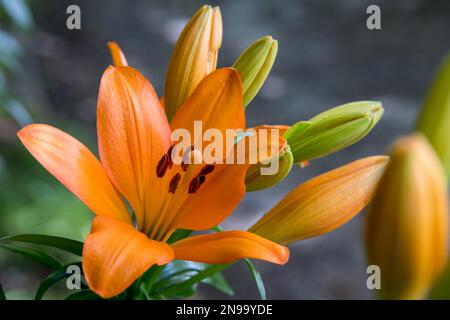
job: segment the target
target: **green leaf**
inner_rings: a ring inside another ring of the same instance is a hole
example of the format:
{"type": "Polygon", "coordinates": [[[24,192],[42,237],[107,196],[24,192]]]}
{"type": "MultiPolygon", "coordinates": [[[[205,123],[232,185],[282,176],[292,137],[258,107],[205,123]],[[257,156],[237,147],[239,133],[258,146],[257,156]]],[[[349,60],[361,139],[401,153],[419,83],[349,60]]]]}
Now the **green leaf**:
{"type": "Polygon", "coordinates": [[[0,44],[1,42],[0,51],[0,72],[2,69],[15,72],[22,71],[22,67],[19,61],[18,57],[23,53],[23,49],[20,43],[13,37],[8,33],[4,31],[0,27],[0,44]]]}
{"type": "Polygon", "coordinates": [[[0,104],[1,108],[4,108],[7,113],[21,126],[25,126],[32,122],[32,119],[30,114],[27,110],[25,106],[20,102],[11,96],[3,95],[0,94],[0,104]]]}
{"type": "Polygon", "coordinates": [[[72,294],[66,297],[65,300],[101,300],[101,297],[95,294],[95,293],[88,289],[85,289],[72,294]]]}
{"type": "Polygon", "coordinates": [[[7,300],[6,297],[6,295],[1,284],[0,285],[0,300],[7,300]]]}
{"type": "MultiPolygon", "coordinates": [[[[154,285],[153,291],[161,291],[185,281],[198,274],[208,268],[211,265],[207,264],[188,261],[176,260],[166,266],[166,268],[162,271],[160,279],[154,285]]],[[[219,272],[211,275],[192,285],[193,292],[192,290],[183,292],[186,294],[191,291],[193,295],[194,294],[199,283],[202,283],[211,286],[220,291],[228,295],[233,295],[234,293],[232,289],[227,282],[223,275],[219,272]]],[[[218,226],[214,229],[221,230],[220,226],[218,226]]]]}
{"type": "Polygon", "coordinates": [[[168,288],[156,293],[163,295],[167,297],[173,297],[183,293],[192,288],[192,286],[201,282],[205,279],[215,274],[224,270],[230,266],[229,264],[214,264],[216,265],[211,265],[207,267],[202,271],[199,272],[195,275],[180,283],[178,283],[168,288]]]}
{"type": "Polygon", "coordinates": [[[448,264],[445,269],[435,282],[432,287],[429,293],[429,299],[436,300],[449,300],[450,298],[450,264],[448,264]]]}
{"type": "Polygon", "coordinates": [[[230,296],[234,296],[234,292],[233,290],[222,273],[219,272],[205,279],[201,282],[207,284],[224,293],[230,296]]]}
{"type": "Polygon", "coordinates": [[[0,242],[0,246],[10,251],[21,254],[33,260],[49,267],[53,269],[58,269],[61,267],[61,263],[54,257],[41,250],[31,247],[27,247],[21,246],[11,242],[4,241],[0,242]]]}
{"type": "Polygon", "coordinates": [[[169,244],[171,244],[175,242],[185,238],[189,236],[192,232],[192,230],[182,229],[178,229],[171,235],[168,241],[169,244]]]}
{"type": "Polygon", "coordinates": [[[0,238],[0,243],[7,240],[10,241],[24,242],[29,243],[47,246],[59,249],[73,254],[78,256],[82,256],[83,244],[82,242],[74,240],[61,237],[52,236],[35,234],[21,234],[23,235],[7,236],[9,237],[0,238]]]}
{"type": "Polygon", "coordinates": [[[13,22],[17,25],[23,30],[28,31],[33,25],[33,19],[30,11],[27,4],[24,0],[0,0],[1,5],[13,22]]]}
{"type": "Polygon", "coordinates": [[[139,287],[139,289],[143,296],[145,300],[153,300],[147,291],[145,287],[145,283],[141,283],[139,287]]]}
{"type": "Polygon", "coordinates": [[[61,268],[56,270],[49,275],[43,280],[38,288],[34,298],[36,300],[41,300],[44,295],[48,289],[61,280],[68,277],[70,274],[67,273],[67,268],[71,265],[77,265],[81,267],[81,262],[77,262],[70,264],[66,265],[61,268]]]}
{"type": "Polygon", "coordinates": [[[262,300],[266,300],[266,292],[265,287],[260,274],[257,270],[253,263],[248,259],[244,259],[245,262],[255,281],[261,298],[262,300]]]}

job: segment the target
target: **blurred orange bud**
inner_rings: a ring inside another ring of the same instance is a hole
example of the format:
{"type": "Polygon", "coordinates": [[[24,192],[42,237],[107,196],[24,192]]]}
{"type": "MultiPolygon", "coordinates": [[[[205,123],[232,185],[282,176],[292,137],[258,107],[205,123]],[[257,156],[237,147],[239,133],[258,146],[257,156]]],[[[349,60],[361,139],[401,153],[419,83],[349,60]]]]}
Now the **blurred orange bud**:
{"type": "Polygon", "coordinates": [[[425,138],[417,133],[399,140],[395,143],[391,152],[391,159],[379,184],[372,204],[367,214],[366,227],[366,245],[369,263],[379,266],[381,271],[381,288],[378,292],[380,297],[384,299],[419,299],[424,297],[433,281],[440,273],[443,268],[447,258],[447,235],[448,231],[447,218],[448,199],[444,172],[437,156],[425,138]]]}
{"type": "Polygon", "coordinates": [[[346,223],[364,208],[372,197],[379,180],[388,161],[388,156],[374,156],[358,160],[309,180],[292,191],[271,210],[251,227],[249,231],[276,242],[283,244],[288,244],[296,241],[321,235],[331,231],[346,223]]]}
{"type": "Polygon", "coordinates": [[[203,5],[197,12],[188,23],[183,30],[176,44],[169,64],[165,82],[165,90],[164,94],[165,102],[165,108],[169,121],[173,118],[176,112],[190,95],[204,77],[216,69],[218,52],[222,41],[222,22],[220,10],[217,6],[213,8],[208,5],[203,5]]]}
{"type": "Polygon", "coordinates": [[[433,81],[430,87],[425,100],[422,111],[418,120],[417,129],[427,137],[443,164],[448,179],[450,179],[450,145],[449,141],[450,131],[450,53],[444,60],[433,81]]]}

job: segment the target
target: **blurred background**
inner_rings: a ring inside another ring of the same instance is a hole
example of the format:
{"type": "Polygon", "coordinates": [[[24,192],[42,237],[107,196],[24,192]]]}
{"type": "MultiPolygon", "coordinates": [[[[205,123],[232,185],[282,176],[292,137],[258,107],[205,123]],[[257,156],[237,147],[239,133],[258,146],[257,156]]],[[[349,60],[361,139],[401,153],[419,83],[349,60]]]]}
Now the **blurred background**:
{"type": "MultiPolygon", "coordinates": [[[[361,157],[385,153],[393,140],[413,130],[424,95],[437,67],[450,48],[450,2],[443,0],[430,1],[424,0],[369,1],[361,0],[291,0],[208,1],[221,7],[224,26],[224,35],[218,66],[230,66],[246,47],[261,36],[271,35],[279,41],[279,53],[271,74],[262,90],[246,111],[248,126],[263,124],[288,124],[307,119],[331,107],[356,100],[381,100],[385,109],[385,115],[372,133],[362,141],[343,151],[313,162],[305,169],[295,168],[287,179],[272,189],[248,194],[236,212],[222,227],[246,229],[295,186],[312,177],[361,157]],[[367,30],[366,25],[366,9],[372,3],[381,7],[381,30],[367,30]]],[[[101,74],[111,62],[106,43],[112,39],[120,44],[130,63],[150,79],[157,91],[161,94],[167,65],[176,39],[187,21],[204,2],[200,1],[149,0],[83,1],[46,0],[42,1],[0,0],[0,237],[18,233],[36,233],[56,235],[82,240],[89,230],[92,215],[84,205],[44,170],[22,147],[15,135],[17,130],[28,123],[47,123],[63,129],[96,150],[95,122],[96,102],[101,74]],[[67,30],[66,25],[66,7],[75,3],[81,7],[81,30],[67,30]]],[[[366,263],[362,243],[362,214],[345,226],[325,236],[292,245],[290,262],[284,268],[258,262],[270,299],[372,299],[372,292],[366,288],[366,263]]],[[[37,285],[48,272],[45,268],[2,250],[0,254],[0,281],[11,298],[32,298],[37,285]]],[[[259,298],[255,285],[242,262],[225,272],[236,294],[233,298],[259,298]]],[[[211,289],[202,288],[196,298],[229,298],[211,289]]]]}

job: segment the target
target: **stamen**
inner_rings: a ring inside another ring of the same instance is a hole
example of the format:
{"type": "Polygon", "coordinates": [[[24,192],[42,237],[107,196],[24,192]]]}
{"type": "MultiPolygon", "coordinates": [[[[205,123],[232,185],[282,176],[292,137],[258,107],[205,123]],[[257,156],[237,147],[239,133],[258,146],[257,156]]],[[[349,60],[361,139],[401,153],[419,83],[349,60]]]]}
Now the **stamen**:
{"type": "Polygon", "coordinates": [[[180,173],[176,173],[172,178],[170,181],[169,186],[169,193],[175,193],[176,190],[181,179],[181,177],[180,173]]]}
{"type": "Polygon", "coordinates": [[[201,168],[201,169],[199,173],[199,175],[205,175],[205,176],[211,173],[215,168],[215,166],[211,164],[208,164],[201,168]]]}
{"type": "Polygon", "coordinates": [[[189,194],[193,194],[197,192],[200,188],[201,185],[205,182],[206,178],[204,175],[199,175],[192,179],[189,185],[188,192],[189,194]]]}
{"type": "Polygon", "coordinates": [[[169,159],[167,158],[169,158],[167,154],[164,154],[160,160],[159,161],[156,168],[156,173],[158,178],[162,178],[165,174],[167,170],[171,165],[169,159]]]}
{"type": "Polygon", "coordinates": [[[172,144],[169,148],[167,152],[169,164],[169,168],[171,169],[173,164],[172,157],[172,153],[174,146],[174,144],[172,144]]]}
{"type": "Polygon", "coordinates": [[[162,157],[159,161],[157,165],[156,171],[157,175],[158,178],[162,178],[165,174],[167,170],[167,169],[171,169],[173,165],[173,163],[171,155],[174,145],[172,144],[169,148],[168,150],[162,157]]]}
{"type": "Polygon", "coordinates": [[[199,164],[203,162],[202,154],[199,150],[195,149],[195,145],[192,145],[188,148],[187,148],[183,156],[181,167],[183,171],[187,171],[188,168],[190,164],[199,164]]]}

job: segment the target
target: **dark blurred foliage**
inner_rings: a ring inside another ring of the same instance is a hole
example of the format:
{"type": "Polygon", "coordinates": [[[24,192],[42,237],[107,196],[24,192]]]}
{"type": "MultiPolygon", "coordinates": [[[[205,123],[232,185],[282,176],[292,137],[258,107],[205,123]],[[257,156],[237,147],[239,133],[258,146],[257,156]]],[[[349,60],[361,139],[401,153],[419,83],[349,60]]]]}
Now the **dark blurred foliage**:
{"type": "MultiPolygon", "coordinates": [[[[280,0],[210,1],[212,5],[220,5],[224,24],[224,39],[219,60],[219,66],[229,66],[250,43],[264,35],[273,35],[279,42],[279,54],[271,75],[260,94],[247,109],[248,125],[283,123],[289,124],[306,119],[333,106],[356,100],[381,100],[385,108],[385,115],[373,132],[365,139],[347,150],[313,162],[307,169],[296,168],[288,178],[276,188],[248,195],[237,211],[225,224],[224,228],[246,228],[291,189],[307,179],[361,157],[383,153],[394,139],[412,130],[427,86],[440,62],[450,47],[450,2],[443,0],[350,1],[346,0],[280,0]],[[371,31],[366,28],[366,7],[377,3],[382,9],[382,30],[371,31]]],[[[47,0],[30,2],[34,24],[24,29],[3,12],[1,16],[1,35],[6,32],[21,48],[13,60],[22,66],[22,71],[1,70],[0,83],[6,83],[10,96],[20,103],[33,122],[49,123],[72,134],[95,150],[95,118],[98,84],[103,70],[111,63],[105,43],[111,40],[119,42],[130,63],[150,79],[157,90],[161,94],[166,69],[174,42],[184,24],[203,2],[197,1],[100,0],[96,1],[47,0]],[[71,4],[79,4],[82,14],[82,30],[66,29],[66,8],[71,4]]],[[[91,213],[43,169],[18,143],[14,133],[28,118],[17,119],[10,112],[0,111],[0,184],[1,234],[32,232],[60,235],[81,239],[88,230],[91,213]]],[[[257,262],[266,284],[269,298],[372,298],[372,293],[366,289],[366,264],[361,242],[361,218],[358,217],[340,229],[323,237],[306,241],[292,246],[290,262],[284,268],[257,262]]],[[[29,272],[29,264],[5,264],[5,259],[19,259],[0,252],[0,280],[7,289],[33,290],[43,271],[29,272]]],[[[238,298],[257,298],[257,291],[243,264],[239,264],[226,272],[238,298]]],[[[211,289],[200,292],[199,298],[226,297],[211,289]]],[[[6,43],[1,39],[0,60],[6,43]]]]}

